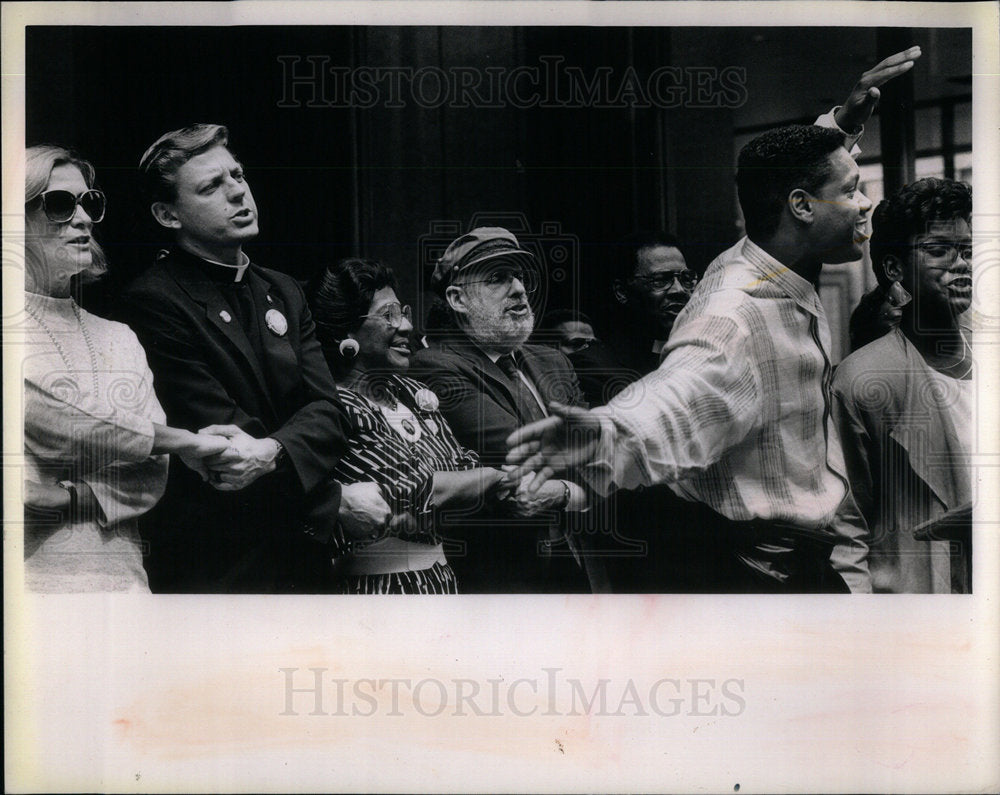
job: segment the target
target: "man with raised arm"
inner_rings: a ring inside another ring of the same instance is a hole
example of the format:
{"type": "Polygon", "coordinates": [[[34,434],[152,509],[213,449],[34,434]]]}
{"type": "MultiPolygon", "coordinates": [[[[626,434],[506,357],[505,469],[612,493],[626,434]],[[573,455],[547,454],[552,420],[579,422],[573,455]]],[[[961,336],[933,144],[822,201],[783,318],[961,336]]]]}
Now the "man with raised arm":
{"type": "Polygon", "coordinates": [[[739,155],[737,184],[748,235],[712,262],[686,308],[678,315],[660,367],[603,407],[589,412],[559,405],[549,407],[554,414],[509,436],[509,462],[537,472],[536,484],[566,467],[577,467],[600,493],[668,482],[703,515],[709,592],[838,592],[871,590],[863,535],[858,529],[839,439],[831,417],[830,386],[832,371],[829,327],[816,288],[823,264],[861,260],[871,202],[858,190],[859,170],[845,147],[878,102],[878,85],[910,69],[921,51],[915,47],[887,59],[865,74],[835,116],[839,130],[815,126],[789,126],[770,131],[749,142],[739,155]],[[843,555],[835,570],[829,560],[836,544],[843,555]]]}

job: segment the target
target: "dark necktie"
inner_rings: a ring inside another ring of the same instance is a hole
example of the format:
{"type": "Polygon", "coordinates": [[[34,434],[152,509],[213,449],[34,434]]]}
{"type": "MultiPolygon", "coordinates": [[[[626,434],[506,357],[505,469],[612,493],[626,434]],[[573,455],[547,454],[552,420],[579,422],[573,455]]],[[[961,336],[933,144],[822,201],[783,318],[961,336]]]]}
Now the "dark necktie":
{"type": "Polygon", "coordinates": [[[522,378],[514,356],[510,354],[505,354],[496,361],[498,366],[508,378],[513,393],[518,406],[521,421],[525,423],[537,421],[546,417],[541,407],[529,388],[522,378]]]}

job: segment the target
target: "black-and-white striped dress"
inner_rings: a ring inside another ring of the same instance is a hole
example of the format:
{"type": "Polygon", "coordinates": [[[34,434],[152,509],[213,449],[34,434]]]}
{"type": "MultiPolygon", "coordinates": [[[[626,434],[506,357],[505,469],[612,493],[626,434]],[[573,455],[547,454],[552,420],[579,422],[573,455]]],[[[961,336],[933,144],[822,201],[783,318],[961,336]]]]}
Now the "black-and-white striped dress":
{"type": "MultiPolygon", "coordinates": [[[[460,445],[436,405],[436,397],[424,384],[404,376],[392,375],[380,378],[378,388],[389,390],[408,411],[397,414],[383,411],[380,405],[359,392],[339,387],[339,396],[352,425],[348,448],[333,473],[333,478],[344,484],[375,481],[394,515],[406,514],[413,518],[415,527],[401,537],[410,542],[436,546],[441,540],[436,530],[433,499],[433,475],[435,471],[454,471],[479,467],[478,454],[460,445]]],[[[451,566],[436,562],[431,568],[418,571],[344,577],[341,585],[344,593],[419,594],[457,593],[457,583],[451,566]]],[[[347,554],[364,546],[340,535],[336,542],[338,554],[347,554]]]]}

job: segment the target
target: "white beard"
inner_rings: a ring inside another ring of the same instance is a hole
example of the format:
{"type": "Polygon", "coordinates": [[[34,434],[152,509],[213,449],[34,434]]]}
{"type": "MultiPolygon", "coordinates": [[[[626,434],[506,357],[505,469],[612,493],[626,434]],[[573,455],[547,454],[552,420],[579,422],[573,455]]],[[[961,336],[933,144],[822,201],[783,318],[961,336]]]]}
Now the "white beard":
{"type": "Polygon", "coordinates": [[[534,314],[529,304],[527,316],[517,319],[505,313],[503,304],[498,307],[477,300],[469,301],[467,309],[465,331],[472,340],[482,347],[504,353],[508,353],[520,347],[530,336],[534,327],[534,314]]]}

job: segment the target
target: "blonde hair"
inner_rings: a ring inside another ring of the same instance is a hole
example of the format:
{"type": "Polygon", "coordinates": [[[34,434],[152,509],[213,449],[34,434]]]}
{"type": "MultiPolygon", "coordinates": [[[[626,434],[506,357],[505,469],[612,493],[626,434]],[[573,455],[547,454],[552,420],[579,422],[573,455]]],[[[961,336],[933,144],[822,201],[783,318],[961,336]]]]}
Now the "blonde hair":
{"type": "MultiPolygon", "coordinates": [[[[65,148],[57,145],[44,144],[30,147],[26,151],[25,204],[27,205],[39,199],[49,183],[53,169],[64,164],[72,165],[80,171],[89,189],[94,187],[96,178],[95,171],[92,165],[65,148]]],[[[83,282],[95,281],[107,272],[107,261],[105,253],[92,234],[90,238],[91,256],[91,264],[79,274],[83,282]]],[[[37,260],[38,256],[30,239],[25,240],[26,255],[37,260]]]]}

